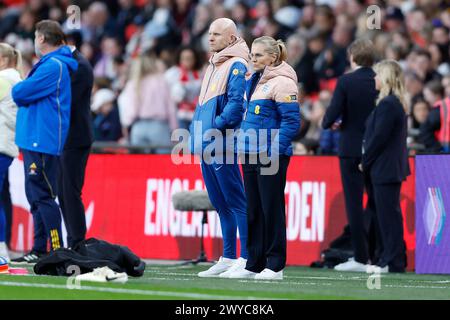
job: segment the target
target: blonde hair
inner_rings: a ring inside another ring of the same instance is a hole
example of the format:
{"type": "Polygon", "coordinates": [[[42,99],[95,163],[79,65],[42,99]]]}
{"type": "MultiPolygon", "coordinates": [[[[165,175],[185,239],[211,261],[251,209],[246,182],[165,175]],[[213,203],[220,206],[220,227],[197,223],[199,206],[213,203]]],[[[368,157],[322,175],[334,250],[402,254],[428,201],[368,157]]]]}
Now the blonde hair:
{"type": "Polygon", "coordinates": [[[20,74],[22,78],[23,76],[22,61],[22,57],[21,52],[14,48],[10,45],[7,43],[0,43],[0,56],[7,59],[8,63],[8,67],[9,67],[16,69],[20,74]]]}
{"type": "Polygon", "coordinates": [[[139,94],[139,89],[142,79],[149,75],[158,73],[159,70],[158,65],[158,61],[155,55],[150,53],[146,53],[139,56],[133,60],[131,64],[130,75],[129,79],[134,81],[136,88],[139,94]]]}
{"type": "Polygon", "coordinates": [[[277,58],[275,62],[275,65],[277,65],[284,61],[286,61],[287,57],[287,50],[285,44],[282,40],[276,40],[273,38],[269,36],[263,36],[256,39],[255,39],[253,43],[260,43],[264,45],[265,47],[265,52],[269,54],[274,54],[277,58]]]}
{"type": "Polygon", "coordinates": [[[381,87],[378,98],[375,104],[378,104],[382,99],[391,94],[395,95],[399,100],[403,106],[405,112],[408,112],[408,109],[405,97],[406,95],[404,76],[403,72],[400,66],[396,61],[392,60],[383,60],[375,65],[374,69],[380,82],[381,87]]]}
{"type": "Polygon", "coordinates": [[[132,61],[131,68],[130,79],[139,82],[146,76],[152,74],[158,73],[159,70],[156,55],[147,53],[139,56],[132,61]]]}

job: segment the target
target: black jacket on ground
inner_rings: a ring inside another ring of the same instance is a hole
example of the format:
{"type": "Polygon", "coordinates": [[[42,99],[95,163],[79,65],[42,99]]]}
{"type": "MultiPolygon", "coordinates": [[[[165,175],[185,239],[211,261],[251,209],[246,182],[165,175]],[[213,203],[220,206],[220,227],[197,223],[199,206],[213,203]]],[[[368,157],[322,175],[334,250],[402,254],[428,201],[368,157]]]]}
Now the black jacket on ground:
{"type": "Polygon", "coordinates": [[[91,94],[94,80],[92,68],[88,60],[76,49],[72,54],[74,58],[78,63],[78,70],[71,75],[71,89],[72,94],[71,105],[71,110],[70,127],[65,145],[65,149],[77,148],[90,146],[93,142],[93,128],[90,104],[91,106],[91,94]]]}
{"type": "Polygon", "coordinates": [[[397,183],[402,182],[410,173],[406,141],[407,137],[407,116],[399,99],[394,95],[389,95],[382,99],[367,120],[363,144],[364,151],[362,161],[364,172],[370,173],[373,184],[397,183]]]}
{"type": "Polygon", "coordinates": [[[341,119],[340,131],[341,131],[338,154],[341,157],[361,157],[362,143],[365,125],[365,121],[375,107],[375,102],[378,94],[375,88],[375,72],[369,67],[362,67],[354,71],[346,74],[338,78],[336,86],[331,103],[327,110],[323,119],[322,126],[325,130],[329,128],[338,120],[341,119]]]}
{"type": "Polygon", "coordinates": [[[129,276],[138,277],[143,275],[145,268],[145,263],[129,249],[123,246],[111,244],[105,241],[91,238],[78,243],[73,249],[62,248],[52,251],[44,257],[40,258],[34,267],[35,274],[66,276],[71,276],[73,271],[69,266],[79,266],[81,274],[91,272],[96,268],[104,267],[106,266],[117,272],[126,272],[129,276]]]}

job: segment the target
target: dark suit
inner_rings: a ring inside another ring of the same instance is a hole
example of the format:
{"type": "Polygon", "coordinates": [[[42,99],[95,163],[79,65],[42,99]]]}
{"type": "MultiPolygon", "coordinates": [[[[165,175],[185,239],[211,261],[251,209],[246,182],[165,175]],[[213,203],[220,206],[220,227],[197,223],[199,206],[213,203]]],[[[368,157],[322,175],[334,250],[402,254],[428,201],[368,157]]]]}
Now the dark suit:
{"type": "Polygon", "coordinates": [[[72,247],[78,242],[85,239],[86,230],[85,209],[81,198],[81,194],[84,182],[85,171],[93,139],[93,132],[90,105],[91,94],[93,85],[93,72],[90,63],[83,57],[79,51],[75,50],[72,55],[78,61],[78,68],[76,72],[71,75],[71,91],[72,95],[70,127],[64,150],[60,158],[61,169],[60,172],[58,196],[64,220],[68,234],[68,241],[69,247],[72,247]]]}
{"type": "Polygon", "coordinates": [[[363,174],[359,171],[358,166],[361,161],[362,143],[365,121],[374,108],[377,95],[374,78],[375,74],[371,67],[361,67],[356,70],[339,77],[331,103],[327,110],[322,123],[324,129],[330,128],[336,121],[341,120],[340,131],[340,137],[338,153],[340,160],[341,177],[344,191],[346,209],[351,235],[354,252],[355,261],[366,264],[369,260],[369,252],[367,235],[364,218],[363,197],[365,181],[363,174]]]}
{"type": "Polygon", "coordinates": [[[407,117],[402,105],[397,97],[393,95],[389,95],[381,100],[366,122],[366,129],[363,142],[363,155],[362,160],[363,170],[371,176],[377,218],[383,247],[380,259],[377,264],[382,267],[389,265],[389,272],[404,272],[406,265],[406,250],[403,239],[403,224],[400,203],[401,182],[410,174],[406,142],[407,136],[407,117]]]}

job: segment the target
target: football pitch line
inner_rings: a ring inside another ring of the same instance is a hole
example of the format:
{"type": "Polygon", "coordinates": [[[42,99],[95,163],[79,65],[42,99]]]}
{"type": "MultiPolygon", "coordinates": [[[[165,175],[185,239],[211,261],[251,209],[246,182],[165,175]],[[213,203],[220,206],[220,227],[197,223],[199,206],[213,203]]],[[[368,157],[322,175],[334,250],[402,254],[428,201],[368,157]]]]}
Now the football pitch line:
{"type": "MultiPolygon", "coordinates": [[[[241,283],[258,284],[264,284],[289,285],[287,286],[296,285],[327,286],[333,286],[333,283],[320,281],[316,282],[300,282],[294,280],[321,280],[344,281],[355,281],[359,282],[367,280],[370,274],[366,276],[354,276],[348,277],[338,276],[334,277],[326,276],[285,276],[284,281],[273,281],[267,280],[267,281],[247,279],[225,279],[214,277],[210,278],[211,280],[218,279],[231,281],[236,280],[241,283]]],[[[158,271],[147,272],[146,270],[146,274],[151,277],[140,280],[144,282],[150,282],[154,280],[167,281],[189,281],[194,280],[199,277],[195,274],[158,271]],[[160,276],[153,277],[149,275],[149,273],[160,276]]],[[[383,284],[384,287],[392,288],[431,289],[449,289],[445,286],[421,285],[383,284]]],[[[445,284],[450,283],[450,280],[417,280],[405,279],[404,281],[408,282],[432,284],[445,284]]],[[[385,276],[381,275],[382,280],[385,276]]]]}
{"type": "MultiPolygon", "coordinates": [[[[320,280],[343,281],[358,281],[367,280],[371,273],[358,275],[347,275],[336,273],[336,276],[310,276],[288,275],[283,276],[285,281],[278,281],[275,283],[296,283],[291,280],[320,280]]],[[[157,278],[151,275],[168,276],[174,276],[178,278],[167,278],[167,280],[171,280],[175,279],[180,280],[193,280],[198,277],[196,272],[192,273],[167,271],[164,270],[182,270],[183,267],[157,267],[152,270],[146,270],[145,274],[151,277],[148,279],[158,279],[165,280],[165,277],[157,278]]],[[[402,279],[402,281],[412,283],[435,284],[449,284],[450,280],[434,280],[420,279],[421,275],[417,275],[417,279],[402,279]]],[[[390,274],[381,274],[381,279],[391,280],[390,274]]],[[[254,283],[254,280],[246,279],[240,279],[240,281],[254,283]]],[[[427,286],[406,286],[413,288],[421,288],[427,286]]],[[[258,281],[260,284],[266,281],[258,281]]],[[[439,288],[449,288],[447,287],[436,287],[439,288]]],[[[268,282],[272,284],[276,282],[268,282]]]]}
{"type": "MultiPolygon", "coordinates": [[[[285,279],[297,279],[318,280],[333,280],[342,281],[351,280],[355,281],[365,280],[368,278],[369,274],[367,276],[363,276],[347,277],[349,278],[343,277],[332,277],[310,276],[285,276],[285,279]]],[[[193,278],[198,278],[197,274],[178,273],[176,272],[153,271],[149,272],[146,271],[146,274],[164,275],[167,276],[185,276],[193,278]]],[[[179,279],[182,280],[190,280],[186,278],[187,279],[179,279]]],[[[154,278],[152,277],[152,279],[156,279],[154,278]]]]}
{"type": "Polygon", "coordinates": [[[114,288],[99,287],[82,285],[76,289],[69,289],[66,285],[35,283],[16,282],[6,281],[0,281],[0,286],[17,287],[27,287],[34,288],[53,289],[74,290],[89,291],[102,292],[123,294],[127,294],[151,296],[174,297],[183,298],[200,299],[237,300],[265,300],[268,298],[247,296],[231,296],[211,294],[193,293],[186,293],[174,291],[166,291],[144,290],[136,289],[114,288]]]}
{"type": "MultiPolygon", "coordinates": [[[[324,286],[332,286],[332,283],[306,282],[283,281],[279,280],[274,281],[272,280],[261,280],[229,279],[212,277],[211,279],[218,279],[230,281],[237,281],[241,283],[258,284],[267,284],[286,285],[290,286],[295,285],[304,285],[319,286],[317,285],[324,286]]],[[[155,280],[170,281],[191,281],[194,279],[182,278],[175,278],[155,277],[150,278],[141,280],[141,282],[151,282],[155,280]]]]}

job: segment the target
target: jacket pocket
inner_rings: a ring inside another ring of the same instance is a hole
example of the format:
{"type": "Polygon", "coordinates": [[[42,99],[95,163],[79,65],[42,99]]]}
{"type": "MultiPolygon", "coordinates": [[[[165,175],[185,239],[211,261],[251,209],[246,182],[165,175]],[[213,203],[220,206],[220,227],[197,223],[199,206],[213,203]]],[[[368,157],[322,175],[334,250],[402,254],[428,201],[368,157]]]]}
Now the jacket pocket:
{"type": "Polygon", "coordinates": [[[211,102],[213,103],[210,103],[200,107],[197,121],[200,121],[202,125],[202,129],[203,133],[207,130],[216,128],[215,121],[216,116],[217,104],[216,102],[211,102]]]}

